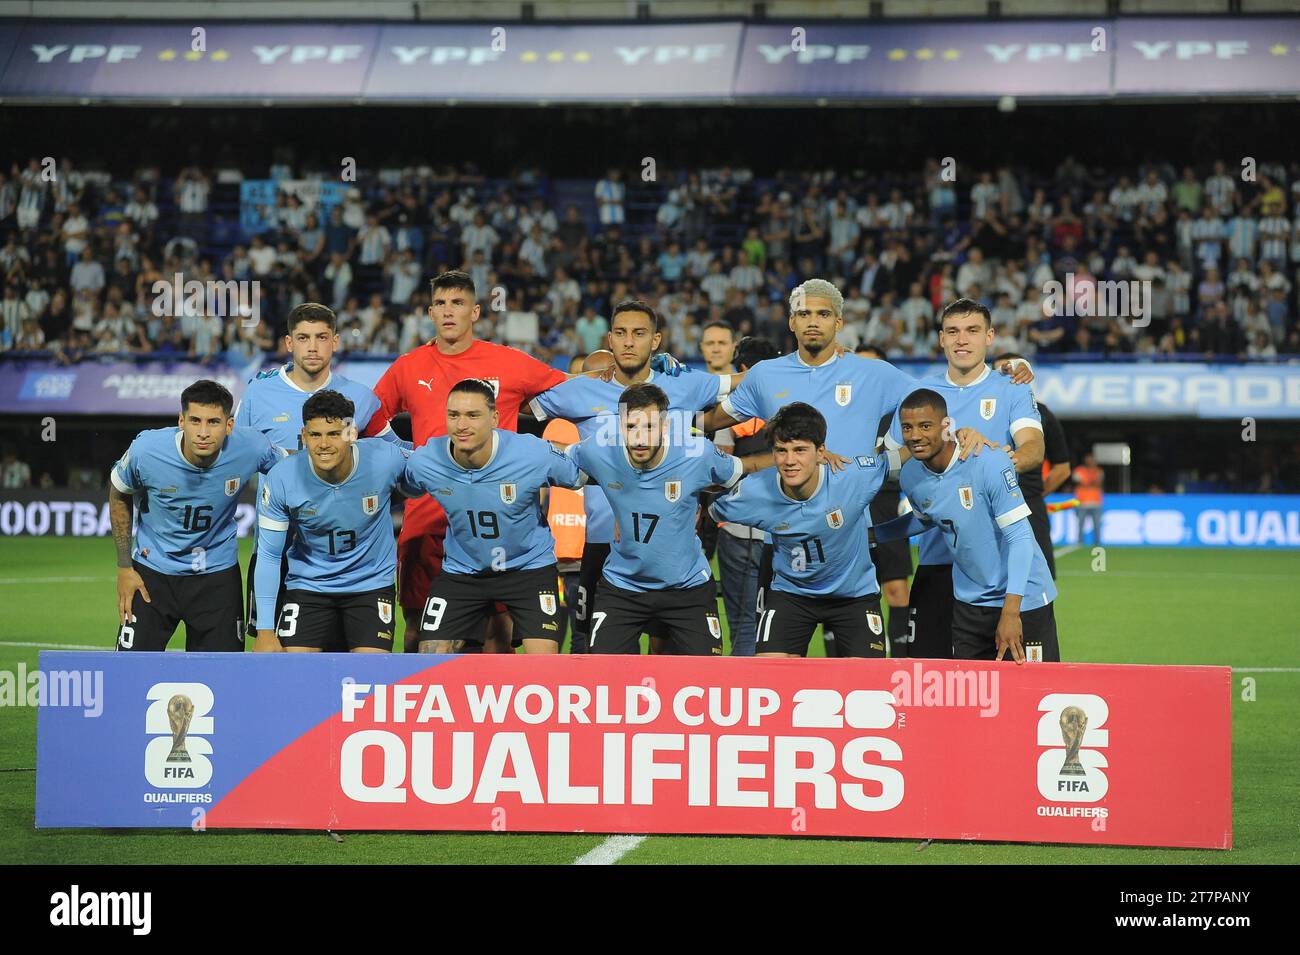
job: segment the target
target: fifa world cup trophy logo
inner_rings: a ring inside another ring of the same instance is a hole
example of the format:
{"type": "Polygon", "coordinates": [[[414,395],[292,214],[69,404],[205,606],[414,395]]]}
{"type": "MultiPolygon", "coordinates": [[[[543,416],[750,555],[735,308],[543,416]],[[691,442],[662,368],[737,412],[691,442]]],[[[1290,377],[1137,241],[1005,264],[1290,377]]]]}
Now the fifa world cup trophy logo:
{"type": "Polygon", "coordinates": [[[1084,710],[1076,706],[1068,706],[1063,709],[1060,716],[1060,725],[1063,741],[1067,749],[1066,758],[1059,775],[1082,776],[1087,773],[1077,756],[1086,731],[1088,719],[1084,710]]]}
{"type": "Polygon", "coordinates": [[[172,734],[173,742],[171,750],[165,761],[170,762],[191,762],[191,758],[185,747],[185,738],[194,713],[194,704],[188,696],[177,694],[170,699],[167,708],[167,714],[172,734]]]}

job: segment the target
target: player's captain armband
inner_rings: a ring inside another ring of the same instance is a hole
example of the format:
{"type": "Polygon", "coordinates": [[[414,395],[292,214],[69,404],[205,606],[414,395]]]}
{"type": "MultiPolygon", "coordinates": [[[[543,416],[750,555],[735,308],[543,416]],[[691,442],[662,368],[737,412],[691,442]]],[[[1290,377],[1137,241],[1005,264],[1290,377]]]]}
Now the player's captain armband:
{"type": "Polygon", "coordinates": [[[1009,468],[1002,471],[1004,479],[1009,490],[1014,491],[1019,491],[1018,482],[1013,468],[1009,468]]]}

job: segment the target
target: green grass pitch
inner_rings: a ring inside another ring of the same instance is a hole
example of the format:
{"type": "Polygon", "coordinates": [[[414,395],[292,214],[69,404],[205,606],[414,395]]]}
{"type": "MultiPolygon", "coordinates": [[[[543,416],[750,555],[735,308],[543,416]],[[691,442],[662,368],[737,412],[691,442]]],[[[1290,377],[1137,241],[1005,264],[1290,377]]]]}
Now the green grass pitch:
{"type": "MultiPolygon", "coordinates": [[[[1116,549],[1107,551],[1105,571],[1093,571],[1091,555],[1084,549],[1061,555],[1057,614],[1064,655],[1074,661],[1156,664],[1214,664],[1282,671],[1233,674],[1234,845],[1231,852],[1047,845],[935,842],[920,852],[917,840],[652,836],[622,857],[621,863],[1022,863],[1119,864],[1294,863],[1300,861],[1300,828],[1296,824],[1300,778],[1300,552],[1116,549]],[[1243,679],[1254,679],[1254,701],[1243,700],[1243,679]]],[[[0,708],[0,859],[8,863],[569,863],[605,842],[603,835],[383,833],[345,835],[340,843],[320,833],[209,832],[124,830],[35,830],[34,817],[36,711],[25,708],[0,708]]],[[[112,645],[115,596],[109,540],[7,538],[0,547],[0,595],[5,623],[0,633],[0,668],[13,671],[20,662],[33,670],[40,645],[112,645]]]]}

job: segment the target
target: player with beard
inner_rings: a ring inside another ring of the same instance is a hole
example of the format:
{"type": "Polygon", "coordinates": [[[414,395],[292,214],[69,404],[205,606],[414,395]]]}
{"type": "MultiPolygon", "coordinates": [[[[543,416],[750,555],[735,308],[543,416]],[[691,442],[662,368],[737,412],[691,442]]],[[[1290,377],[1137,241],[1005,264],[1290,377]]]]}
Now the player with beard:
{"type": "Polygon", "coordinates": [[[594,654],[639,654],[642,632],[661,632],[671,653],[682,655],[721,655],[722,643],[714,580],[694,532],[700,493],[712,487],[730,488],[755,466],[754,458],[743,461],[719,450],[706,439],[695,435],[675,436],[669,397],[657,384],[642,381],[627,388],[619,395],[615,435],[593,434],[567,450],[585,476],[605,489],[614,516],[615,533],[600,581],[596,607],[591,616],[589,651],[594,654]]]}
{"type": "MultiPolygon", "coordinates": [[[[652,307],[641,301],[625,301],[614,307],[608,335],[615,365],[610,379],[578,377],[538,395],[528,406],[538,421],[557,416],[575,423],[583,440],[597,437],[615,444],[622,393],[633,384],[654,383],[668,396],[669,414],[665,420],[673,423],[675,437],[689,434],[691,418],[698,412],[715,406],[743,376],[691,373],[674,376],[656,373],[651,362],[661,342],[661,320],[652,307]]],[[[586,537],[578,592],[576,596],[575,632],[570,652],[586,653],[586,638],[594,610],[597,583],[614,538],[614,518],[602,487],[589,487],[583,492],[587,514],[586,537]]],[[[593,353],[588,362],[601,353],[593,353]]]]}

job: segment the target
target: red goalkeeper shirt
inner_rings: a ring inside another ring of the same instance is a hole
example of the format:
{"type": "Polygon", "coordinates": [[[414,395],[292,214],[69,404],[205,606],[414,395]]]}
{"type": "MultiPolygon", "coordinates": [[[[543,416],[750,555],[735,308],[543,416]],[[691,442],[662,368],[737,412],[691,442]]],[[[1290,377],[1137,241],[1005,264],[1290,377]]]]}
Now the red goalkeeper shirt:
{"type": "Polygon", "coordinates": [[[407,411],[411,414],[413,444],[422,447],[430,438],[446,435],[446,404],[451,387],[465,378],[480,378],[492,385],[495,391],[501,429],[516,431],[519,409],[538,394],[565,381],[565,374],[514,348],[477,340],[467,349],[456,355],[443,354],[432,341],[398,357],[373,388],[381,406],[368,423],[365,436],[377,435],[393,416],[407,411]]]}

